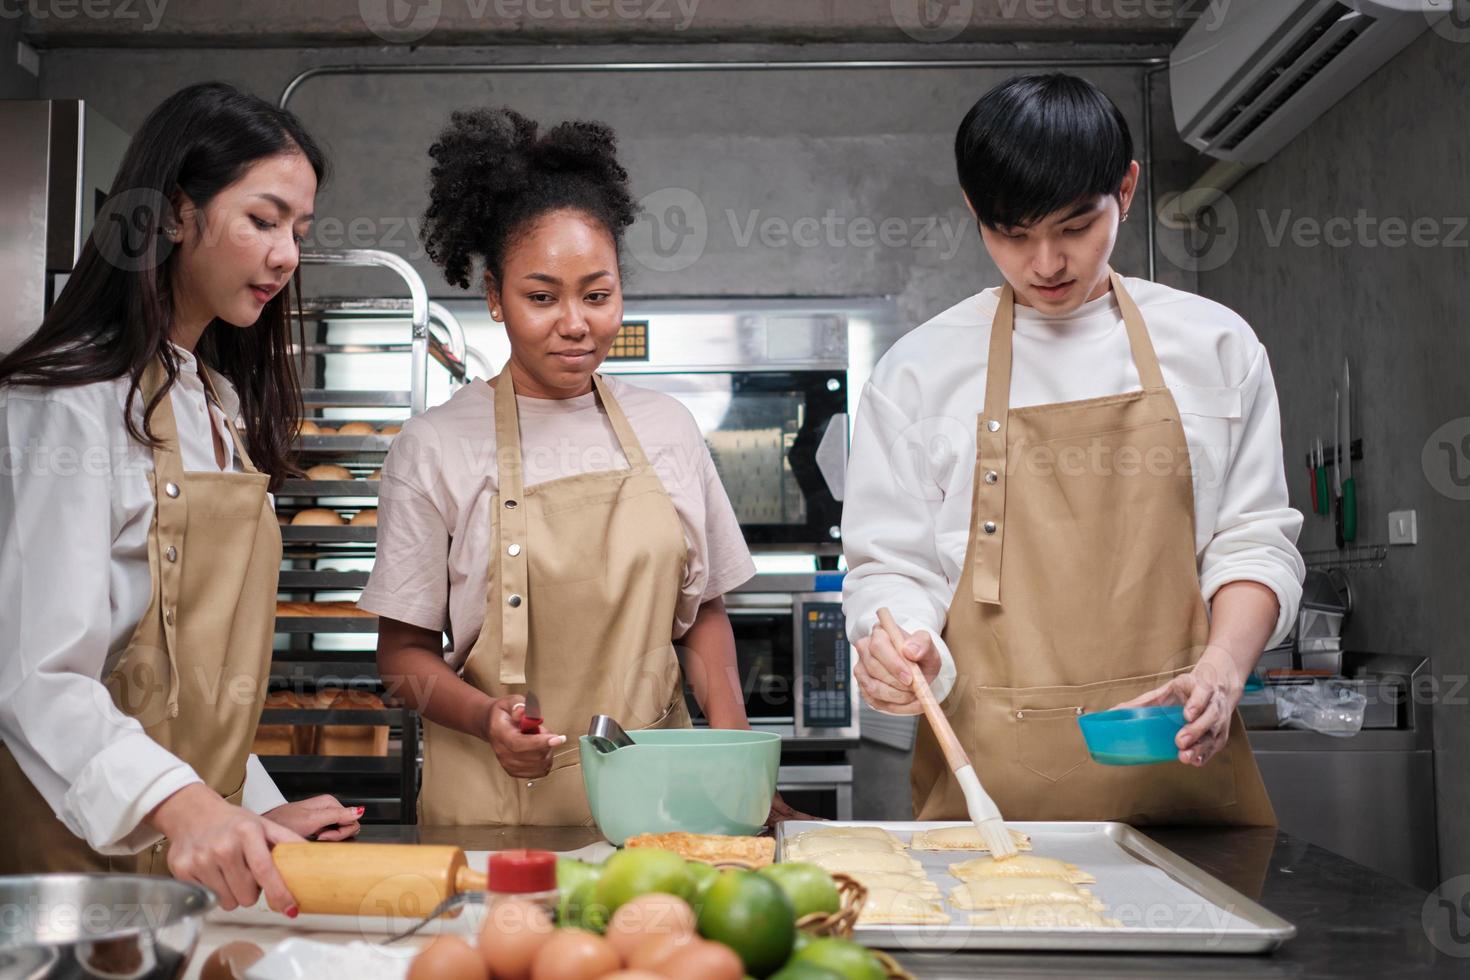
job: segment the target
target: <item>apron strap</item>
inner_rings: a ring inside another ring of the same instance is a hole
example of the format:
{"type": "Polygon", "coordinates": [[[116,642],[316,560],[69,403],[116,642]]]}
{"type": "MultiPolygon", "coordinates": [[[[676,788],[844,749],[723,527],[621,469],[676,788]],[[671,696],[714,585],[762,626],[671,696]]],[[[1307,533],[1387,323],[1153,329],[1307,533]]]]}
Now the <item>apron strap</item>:
{"type": "MultiPolygon", "coordinates": [[[[973,480],[971,529],[972,597],[975,602],[999,604],[1008,457],[1008,422],[1012,372],[1015,299],[1013,287],[1007,282],[1001,290],[991,329],[983,411],[977,422],[977,455],[973,480]]],[[[1109,268],[1110,282],[1123,319],[1133,358],[1143,390],[1159,390],[1165,387],[1158,360],[1141,313],[1117,274],[1109,268]]]]}
{"type": "Polygon", "coordinates": [[[596,394],[608,416],[621,450],[628,462],[630,469],[636,470],[648,467],[649,462],[636,436],[619,403],[614,399],[601,375],[594,373],[593,378],[596,394]]]}
{"type": "MultiPolygon", "coordinates": [[[[163,645],[170,673],[167,699],[167,718],[175,718],[179,712],[180,671],[177,660],[176,621],[175,607],[181,591],[182,570],[179,562],[162,560],[164,552],[171,545],[181,551],[187,522],[188,500],[184,491],[183,470],[171,392],[167,392],[153,409],[148,419],[153,435],[160,443],[153,451],[154,470],[150,478],[155,500],[153,540],[150,544],[150,564],[155,572],[154,611],[162,621],[163,645]]],[[[146,413],[148,401],[162,388],[166,376],[162,360],[154,359],[145,370],[140,386],[146,413]]]]}

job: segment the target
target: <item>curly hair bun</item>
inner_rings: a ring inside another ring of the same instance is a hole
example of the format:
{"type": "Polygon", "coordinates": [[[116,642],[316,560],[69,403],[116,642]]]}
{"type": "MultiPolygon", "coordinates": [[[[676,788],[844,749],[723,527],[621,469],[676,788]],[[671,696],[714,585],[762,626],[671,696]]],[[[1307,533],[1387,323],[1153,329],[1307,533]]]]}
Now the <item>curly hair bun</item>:
{"type": "Polygon", "coordinates": [[[505,255],[520,232],[546,212],[563,209],[581,210],[604,226],[617,245],[638,213],[628,185],[628,174],[617,160],[615,132],[605,124],[589,121],[563,122],[539,136],[537,123],[509,108],[457,110],[428,153],[434,162],[430,175],[429,205],[425,213],[423,240],[428,256],[442,268],[448,283],[467,289],[477,259],[498,280],[505,255]]]}

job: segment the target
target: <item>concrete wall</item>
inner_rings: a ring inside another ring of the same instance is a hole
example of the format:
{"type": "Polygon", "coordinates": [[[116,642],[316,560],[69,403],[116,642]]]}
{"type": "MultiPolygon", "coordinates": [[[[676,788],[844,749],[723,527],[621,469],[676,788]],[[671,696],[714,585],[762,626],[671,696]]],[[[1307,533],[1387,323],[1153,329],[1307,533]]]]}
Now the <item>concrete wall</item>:
{"type": "Polygon", "coordinates": [[[0,18],[0,99],[24,99],[37,97],[39,89],[39,78],[17,65],[17,47],[22,38],[22,21],[11,18],[0,18]]]}
{"type": "MultiPolygon", "coordinates": [[[[684,72],[679,74],[322,75],[303,84],[290,104],[332,152],[337,174],[319,197],[314,242],[324,245],[388,248],[411,259],[437,296],[457,296],[423,255],[415,234],[426,202],[427,148],[456,107],[508,104],[542,121],[587,117],[605,120],[619,132],[623,157],[649,213],[630,234],[628,293],[642,295],[897,296],[904,316],[916,323],[997,279],[954,180],[951,145],[957,123],[978,94],[1014,72],[992,69],[684,72]]],[[[468,49],[412,56],[393,50],[54,50],[46,58],[42,89],[49,96],[86,95],[106,115],[129,129],[163,96],[189,81],[222,77],[274,100],[298,70],[323,64],[391,61],[476,63],[532,60],[623,61],[633,59],[761,60],[772,57],[933,57],[933,48],[889,45],[880,49],[735,47],[543,50],[468,49]]],[[[1142,142],[1141,71],[1135,67],[1085,70],[1120,104],[1142,142]]],[[[1116,264],[1128,274],[1146,274],[1145,222],[1133,221],[1124,227],[1116,264]]],[[[387,288],[388,279],[324,275],[315,269],[310,278],[320,292],[336,293],[387,288]]],[[[1161,171],[1177,188],[1195,155],[1160,133],[1161,171]]],[[[1160,278],[1188,287],[1193,275],[1164,262],[1160,278]]],[[[994,54],[995,49],[946,46],[945,57],[994,54]]],[[[1078,51],[1058,52],[1058,66],[1078,51]]]]}
{"type": "MultiPolygon", "coordinates": [[[[1417,509],[1419,545],[1392,549],[1383,569],[1351,572],[1358,604],[1346,632],[1351,649],[1428,654],[1444,687],[1435,711],[1441,868],[1444,877],[1470,872],[1470,784],[1464,761],[1470,752],[1470,719],[1465,682],[1470,666],[1465,626],[1465,556],[1470,537],[1470,487],[1463,486],[1470,472],[1470,429],[1470,333],[1463,288],[1470,265],[1470,198],[1463,185],[1470,168],[1470,137],[1463,102],[1449,96],[1470,88],[1470,48],[1430,31],[1231,192],[1239,240],[1222,266],[1199,273],[1199,291],[1238,310],[1252,323],[1270,350],[1282,402],[1285,444],[1294,507],[1310,511],[1302,462],[1312,436],[1332,440],[1333,389],[1345,353],[1352,359],[1355,433],[1363,442],[1363,460],[1356,466],[1361,544],[1385,543],[1388,510],[1417,509]]],[[[1303,549],[1333,549],[1332,527],[1326,518],[1308,518],[1303,549]]]]}

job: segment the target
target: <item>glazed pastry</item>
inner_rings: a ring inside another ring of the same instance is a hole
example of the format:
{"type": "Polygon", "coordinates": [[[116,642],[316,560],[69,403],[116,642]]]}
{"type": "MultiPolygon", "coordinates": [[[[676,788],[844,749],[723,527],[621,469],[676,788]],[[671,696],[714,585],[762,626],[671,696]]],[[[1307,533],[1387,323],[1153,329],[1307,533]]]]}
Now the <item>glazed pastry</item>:
{"type": "Polygon", "coordinates": [[[866,925],[887,924],[920,925],[925,924],[949,924],[950,917],[938,903],[916,890],[902,890],[887,888],[870,888],[863,908],[859,915],[859,922],[866,925]]]}
{"type": "Polygon", "coordinates": [[[919,862],[906,854],[883,851],[854,851],[850,852],[819,854],[804,859],[828,871],[856,875],[866,872],[895,872],[923,876],[923,869],[919,862]]]}
{"type": "MultiPolygon", "coordinates": [[[[972,824],[941,828],[924,831],[914,834],[910,846],[917,850],[966,850],[987,851],[977,827],[972,824]]],[[[1010,828],[1011,835],[1019,851],[1030,851],[1032,847],[1030,836],[1010,828]]]]}
{"type": "Polygon", "coordinates": [[[1022,854],[998,862],[988,855],[949,865],[949,873],[962,881],[980,880],[988,878],[1054,878],[1074,884],[1094,883],[1096,878],[1075,865],[1051,858],[1028,854],[1022,854]]]}
{"type": "Polygon", "coordinates": [[[859,872],[848,875],[870,889],[909,890],[930,898],[937,902],[940,898],[940,891],[937,885],[930,879],[921,875],[895,872],[859,872]]]}
{"type": "Polygon", "coordinates": [[[819,854],[867,852],[900,853],[902,849],[889,842],[874,838],[859,837],[845,838],[835,836],[788,842],[782,853],[789,860],[803,860],[819,854]]]}
{"type": "Polygon", "coordinates": [[[1104,906],[1089,892],[1063,880],[1047,878],[987,878],[965,882],[950,891],[948,898],[950,903],[957,908],[968,910],[998,909],[1024,905],[1051,904],[1078,904],[1101,910],[1104,906]]]}
{"type": "Polygon", "coordinates": [[[798,846],[807,841],[832,838],[841,839],[859,838],[889,842],[895,850],[902,850],[905,846],[897,836],[886,830],[877,827],[857,826],[840,826],[811,830],[787,839],[785,843],[788,847],[792,845],[798,846]]]}
{"type": "Polygon", "coordinates": [[[1059,928],[1117,928],[1122,926],[1118,920],[1111,918],[1088,906],[1074,903],[1060,904],[1040,904],[1005,908],[972,913],[969,918],[970,924],[976,926],[990,926],[1015,929],[1020,928],[1046,929],[1059,928]]]}
{"type": "Polygon", "coordinates": [[[739,862],[759,867],[771,864],[774,859],[775,838],[701,834],[681,832],[639,834],[624,841],[625,848],[655,848],[671,851],[685,858],[711,864],[728,861],[739,862]]]}

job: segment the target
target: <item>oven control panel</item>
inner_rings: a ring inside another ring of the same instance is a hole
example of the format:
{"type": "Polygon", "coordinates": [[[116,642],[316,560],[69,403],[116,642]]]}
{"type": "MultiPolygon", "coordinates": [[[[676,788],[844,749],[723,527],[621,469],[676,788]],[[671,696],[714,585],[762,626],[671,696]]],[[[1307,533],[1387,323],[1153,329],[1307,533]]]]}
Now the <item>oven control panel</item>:
{"type": "Polygon", "coordinates": [[[846,635],[845,622],[839,593],[793,595],[793,609],[801,668],[798,689],[799,700],[796,722],[797,734],[857,738],[857,704],[852,675],[852,650],[846,635]]]}

